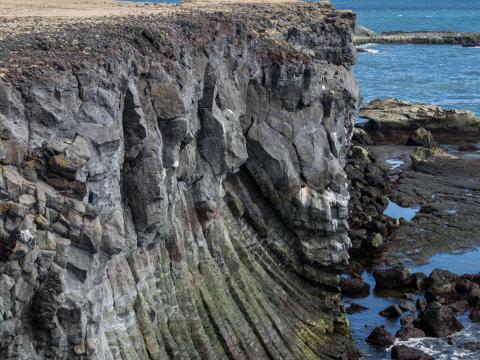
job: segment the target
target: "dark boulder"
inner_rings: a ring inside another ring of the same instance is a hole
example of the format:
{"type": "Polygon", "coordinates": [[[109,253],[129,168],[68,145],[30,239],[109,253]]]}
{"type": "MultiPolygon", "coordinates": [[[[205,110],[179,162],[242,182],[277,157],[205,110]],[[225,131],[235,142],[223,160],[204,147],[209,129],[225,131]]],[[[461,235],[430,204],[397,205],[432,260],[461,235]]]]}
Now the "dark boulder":
{"type": "Polygon", "coordinates": [[[474,322],[480,322],[480,298],[477,298],[476,302],[469,316],[470,319],[474,322]]]}
{"type": "Polygon", "coordinates": [[[340,283],[342,295],[349,296],[367,296],[370,291],[370,285],[362,280],[361,278],[342,278],[340,283]]]}
{"type": "Polygon", "coordinates": [[[391,318],[394,319],[399,317],[402,315],[402,311],[400,307],[397,305],[394,304],[387,307],[387,308],[379,312],[380,315],[387,318],[391,318]]]}
{"type": "Polygon", "coordinates": [[[415,312],[415,304],[411,302],[405,301],[399,304],[400,309],[402,309],[402,311],[407,312],[405,311],[415,312]]]}
{"type": "Polygon", "coordinates": [[[416,349],[403,345],[398,345],[392,348],[392,353],[391,358],[395,360],[434,360],[434,357],[431,356],[420,350],[416,349]]]}
{"type": "Polygon", "coordinates": [[[376,282],[376,287],[382,289],[392,289],[405,287],[410,285],[412,281],[412,275],[410,270],[404,266],[397,266],[387,269],[381,269],[375,270],[373,274],[376,282]]]}
{"type": "Polygon", "coordinates": [[[420,299],[417,299],[416,304],[416,309],[420,311],[424,311],[427,305],[427,304],[426,300],[422,299],[418,298],[420,299]]]}
{"type": "Polygon", "coordinates": [[[465,312],[469,304],[467,300],[460,300],[453,303],[447,305],[455,312],[453,313],[461,313],[465,312]]]}
{"type": "Polygon", "coordinates": [[[412,281],[411,285],[412,287],[413,288],[417,290],[422,290],[425,288],[427,276],[424,273],[418,272],[412,274],[412,281]]]}
{"type": "Polygon", "coordinates": [[[457,297],[456,286],[460,279],[457,275],[447,270],[435,269],[427,279],[425,294],[427,301],[438,301],[444,303],[448,303],[456,301],[458,296],[457,297]]]}
{"type": "Polygon", "coordinates": [[[408,314],[406,315],[400,319],[400,323],[401,325],[405,325],[412,324],[416,319],[415,315],[411,314],[408,314]]]}
{"type": "Polygon", "coordinates": [[[356,261],[350,261],[349,266],[348,264],[347,272],[351,275],[355,276],[359,276],[364,272],[364,268],[363,265],[356,261]]]}
{"type": "Polygon", "coordinates": [[[399,338],[404,341],[407,340],[411,338],[421,338],[426,336],[425,332],[422,330],[417,328],[411,327],[402,327],[401,329],[397,331],[396,336],[398,338],[399,338]]]}
{"type": "Polygon", "coordinates": [[[395,340],[394,336],[390,334],[387,330],[386,331],[383,325],[382,326],[376,327],[368,337],[366,340],[366,342],[373,345],[386,346],[393,345],[395,341],[395,340]]]}
{"type": "Polygon", "coordinates": [[[368,310],[368,308],[363,306],[359,304],[353,303],[352,302],[350,306],[345,309],[347,310],[345,310],[347,314],[350,314],[362,312],[366,310],[368,310]]]}
{"type": "Polygon", "coordinates": [[[469,303],[473,304],[478,297],[480,297],[480,286],[473,282],[467,279],[462,279],[457,283],[455,288],[458,293],[459,293],[461,298],[468,301],[469,303]]]}
{"type": "Polygon", "coordinates": [[[435,337],[446,337],[462,330],[464,326],[455,317],[452,309],[438,302],[431,302],[421,314],[418,322],[414,325],[424,330],[427,335],[435,337]]]}

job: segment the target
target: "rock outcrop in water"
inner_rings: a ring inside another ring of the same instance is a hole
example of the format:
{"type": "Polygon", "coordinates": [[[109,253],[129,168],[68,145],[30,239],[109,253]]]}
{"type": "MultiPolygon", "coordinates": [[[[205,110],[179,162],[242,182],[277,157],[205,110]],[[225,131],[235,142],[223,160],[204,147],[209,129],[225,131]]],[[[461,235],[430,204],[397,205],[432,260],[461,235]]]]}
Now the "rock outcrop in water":
{"type": "Polygon", "coordinates": [[[412,132],[422,127],[431,132],[437,141],[444,143],[454,143],[477,142],[480,134],[480,119],[470,111],[446,109],[435,105],[414,103],[391,98],[385,99],[377,99],[373,100],[360,109],[359,116],[370,121],[363,126],[373,138],[379,143],[384,142],[400,144],[405,144],[410,136],[412,132]]]}
{"type": "Polygon", "coordinates": [[[0,359],[141,359],[346,358],[353,347],[339,293],[340,273],[348,258],[347,213],[348,194],[344,170],[344,160],[354,120],[357,91],[351,69],[356,57],[351,40],[354,15],[317,4],[278,6],[234,7],[223,13],[190,13],[104,21],[100,23],[68,24],[51,31],[6,37],[0,45],[2,76],[0,80],[0,195],[0,359]]]}
{"type": "Polygon", "coordinates": [[[459,32],[437,31],[414,31],[410,32],[400,31],[393,31],[378,33],[378,34],[364,27],[358,26],[358,30],[355,32],[354,43],[357,45],[372,43],[393,44],[417,44],[440,45],[460,45],[466,47],[476,47],[480,46],[480,32],[459,32]]]}

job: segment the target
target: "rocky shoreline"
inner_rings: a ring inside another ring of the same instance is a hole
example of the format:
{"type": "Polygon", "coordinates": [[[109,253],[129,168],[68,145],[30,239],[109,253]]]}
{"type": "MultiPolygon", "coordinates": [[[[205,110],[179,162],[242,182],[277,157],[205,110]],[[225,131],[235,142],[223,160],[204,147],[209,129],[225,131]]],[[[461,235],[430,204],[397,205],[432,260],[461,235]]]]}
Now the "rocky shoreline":
{"type": "MultiPolygon", "coordinates": [[[[393,335],[380,325],[372,330],[367,342],[376,346],[394,346],[391,352],[392,359],[432,359],[429,355],[398,343],[398,339],[404,341],[414,337],[439,337],[451,342],[450,346],[457,346],[449,336],[464,328],[455,317],[468,310],[471,321],[477,321],[480,302],[479,274],[454,274],[446,270],[436,269],[431,274],[413,273],[404,265],[414,261],[421,262],[438,253],[470,249],[480,244],[480,233],[475,229],[480,212],[477,203],[480,187],[475,175],[480,165],[480,150],[477,146],[479,119],[469,112],[443,109],[429,105],[408,103],[395,99],[373,100],[359,111],[368,121],[355,127],[346,170],[349,178],[351,195],[349,222],[353,247],[350,251],[352,261],[342,281],[342,291],[348,302],[347,313],[353,314],[369,310],[355,302],[355,298],[362,298],[375,291],[379,296],[387,290],[388,298],[399,298],[379,314],[398,321],[400,328],[393,335]],[[384,213],[392,200],[404,207],[418,206],[418,211],[413,219],[393,218],[384,213]],[[365,282],[362,275],[366,271],[372,273],[374,280],[373,286],[365,282]],[[464,138],[467,127],[470,135],[464,138]],[[456,151],[452,151],[453,141],[456,151]]],[[[475,343],[457,345],[474,349],[475,343]]]]}
{"type": "Polygon", "coordinates": [[[399,31],[393,31],[377,33],[362,27],[359,27],[354,36],[354,45],[361,45],[370,43],[391,44],[419,44],[442,45],[458,45],[466,47],[476,47],[480,46],[480,33],[476,32],[458,32],[436,31],[415,31],[411,32],[399,31]]]}

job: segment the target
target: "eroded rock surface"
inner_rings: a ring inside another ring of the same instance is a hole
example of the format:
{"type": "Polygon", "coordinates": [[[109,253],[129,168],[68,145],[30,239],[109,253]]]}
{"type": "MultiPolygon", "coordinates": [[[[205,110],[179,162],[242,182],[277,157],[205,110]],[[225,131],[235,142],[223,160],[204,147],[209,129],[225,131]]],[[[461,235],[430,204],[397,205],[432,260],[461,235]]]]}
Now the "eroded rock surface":
{"type": "Polygon", "coordinates": [[[340,273],[348,258],[347,213],[348,195],[344,171],[346,149],[352,130],[358,94],[351,70],[356,55],[350,39],[355,16],[320,4],[245,7],[223,13],[189,13],[70,25],[58,31],[6,37],[0,45],[2,76],[0,83],[0,238],[0,359],[140,359],[347,358],[352,345],[345,316],[340,304],[340,273]]]}
{"type": "Polygon", "coordinates": [[[480,119],[471,112],[462,110],[455,110],[445,109],[435,105],[412,103],[392,98],[385,99],[376,99],[371,101],[361,109],[359,115],[364,118],[370,121],[364,126],[377,143],[401,144],[405,144],[412,132],[422,127],[431,132],[437,141],[450,144],[470,142],[477,142],[480,131],[480,119]]]}

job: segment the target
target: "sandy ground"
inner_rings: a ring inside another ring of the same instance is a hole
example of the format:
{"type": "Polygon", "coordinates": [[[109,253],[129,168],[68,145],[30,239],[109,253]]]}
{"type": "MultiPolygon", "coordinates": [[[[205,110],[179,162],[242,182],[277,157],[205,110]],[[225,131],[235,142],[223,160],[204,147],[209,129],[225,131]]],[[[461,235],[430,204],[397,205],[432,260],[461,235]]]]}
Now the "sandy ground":
{"type": "Polygon", "coordinates": [[[143,15],[174,10],[180,8],[185,9],[199,7],[218,7],[224,5],[236,3],[255,3],[262,4],[269,3],[276,4],[297,2],[300,0],[270,0],[266,1],[256,0],[217,0],[213,1],[205,0],[192,0],[184,2],[182,5],[162,3],[152,3],[132,2],[117,0],[0,0],[0,18],[10,18],[10,19],[31,17],[54,18],[88,18],[108,16],[143,15]]]}
{"type": "MultiPolygon", "coordinates": [[[[149,3],[120,0],[0,0],[0,42],[7,37],[34,31],[48,31],[62,25],[83,22],[104,22],[108,20],[121,21],[121,17],[142,16],[156,14],[166,14],[183,10],[190,11],[197,9],[205,11],[226,11],[238,9],[238,5],[257,5],[288,6],[295,3],[300,3],[300,0],[185,0],[182,4],[166,3],[149,3]]],[[[330,0],[322,0],[322,2],[330,3],[330,0]]]]}

